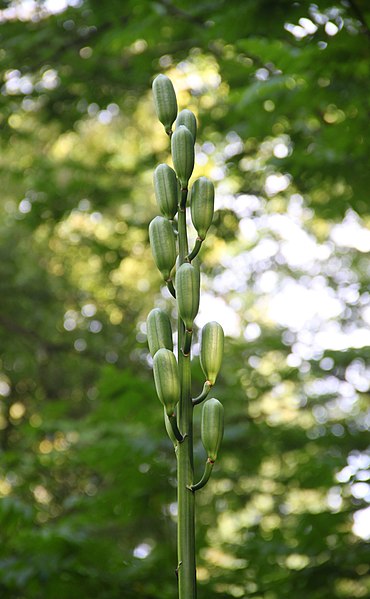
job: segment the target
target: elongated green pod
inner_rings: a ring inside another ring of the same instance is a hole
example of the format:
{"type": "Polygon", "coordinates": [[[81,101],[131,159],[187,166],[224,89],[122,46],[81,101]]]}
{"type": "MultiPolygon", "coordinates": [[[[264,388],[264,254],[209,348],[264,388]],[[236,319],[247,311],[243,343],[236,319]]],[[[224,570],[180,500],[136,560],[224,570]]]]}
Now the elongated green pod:
{"type": "MultiPolygon", "coordinates": [[[[200,266],[200,261],[198,257],[197,257],[192,261],[192,265],[196,270],[198,274],[199,286],[200,284],[200,279],[201,275],[200,266]]],[[[174,275],[172,274],[176,275],[176,273],[180,266],[180,264],[179,255],[176,260],[175,266],[174,269],[171,274],[174,275]]]]}
{"type": "Polygon", "coordinates": [[[149,350],[152,357],[154,357],[155,353],[161,348],[166,348],[172,351],[173,349],[173,344],[171,324],[167,313],[160,309],[154,308],[149,314],[146,321],[147,327],[147,335],[149,350]]]}
{"type": "Polygon", "coordinates": [[[214,211],[214,187],[212,182],[206,177],[201,177],[193,182],[191,193],[191,215],[192,221],[200,239],[204,241],[208,230],[212,222],[214,211]]]}
{"type": "Polygon", "coordinates": [[[187,127],[180,125],[173,134],[171,140],[171,148],[174,167],[178,178],[179,178],[182,189],[187,189],[188,183],[194,168],[194,143],[192,134],[187,127]]]}
{"type": "Polygon", "coordinates": [[[213,320],[205,325],[202,330],[200,360],[202,369],[207,380],[213,385],[215,382],[222,363],[224,344],[224,333],[220,324],[213,320]]]}
{"type": "Polygon", "coordinates": [[[208,458],[212,463],[217,459],[217,455],[222,441],[224,428],[224,409],[222,404],[215,398],[211,398],[204,403],[202,411],[201,434],[202,442],[207,453],[208,458]]]}
{"type": "Polygon", "coordinates": [[[167,76],[160,74],[154,80],[152,85],[155,107],[159,121],[163,124],[167,133],[170,133],[172,125],[176,118],[177,114],[177,101],[175,91],[172,82],[167,76]]]}
{"type": "Polygon", "coordinates": [[[197,130],[197,122],[194,113],[187,109],[183,109],[185,110],[180,111],[177,117],[176,122],[176,128],[182,125],[187,127],[191,133],[193,137],[193,143],[195,143],[197,130]]]}
{"type": "Polygon", "coordinates": [[[194,267],[197,272],[199,284],[200,286],[200,280],[201,276],[200,265],[201,264],[199,258],[197,257],[195,258],[194,258],[192,262],[192,266],[194,267]]]}
{"type": "Polygon", "coordinates": [[[170,278],[170,273],[176,261],[176,251],[175,236],[173,228],[169,220],[161,216],[156,216],[151,222],[149,226],[149,236],[153,257],[157,267],[160,271],[164,279],[167,280],[170,278]]]}
{"type": "Polygon", "coordinates": [[[167,414],[169,417],[173,415],[175,407],[179,400],[180,394],[180,387],[178,370],[178,366],[173,352],[165,348],[161,348],[156,353],[153,360],[154,381],[158,397],[164,406],[167,414]]]}
{"type": "Polygon", "coordinates": [[[192,330],[193,325],[193,321],[198,312],[200,296],[199,273],[195,267],[188,263],[183,263],[176,272],[176,291],[179,314],[184,323],[187,330],[192,330]]]}
{"type": "Polygon", "coordinates": [[[155,170],[153,179],[156,199],[161,213],[167,218],[172,220],[177,212],[179,196],[179,184],[174,170],[166,164],[159,164],[155,170]]]}

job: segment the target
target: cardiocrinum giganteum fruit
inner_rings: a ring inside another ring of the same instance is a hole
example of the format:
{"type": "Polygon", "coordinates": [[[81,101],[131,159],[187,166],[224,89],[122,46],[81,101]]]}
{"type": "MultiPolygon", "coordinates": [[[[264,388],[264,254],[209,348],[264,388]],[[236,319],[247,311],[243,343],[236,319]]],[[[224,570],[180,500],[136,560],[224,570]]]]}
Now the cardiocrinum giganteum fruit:
{"type": "Polygon", "coordinates": [[[224,337],[222,326],[216,322],[206,323],[201,334],[201,364],[205,379],[201,393],[193,399],[191,395],[191,349],[194,320],[198,314],[200,294],[200,270],[198,254],[212,222],[214,206],[214,185],[207,177],[199,177],[188,189],[194,166],[194,147],[197,130],[197,122],[194,114],[186,108],[178,114],[177,99],[171,80],[166,75],[158,75],[153,82],[154,103],[157,115],[171,141],[172,167],[166,164],[159,164],[154,172],[154,187],[157,203],[161,214],[152,220],[149,227],[150,242],[154,260],[176,304],[178,316],[178,356],[177,361],[173,349],[171,320],[164,310],[154,308],[147,317],[147,333],[149,349],[153,359],[154,380],[158,397],[162,404],[166,430],[175,447],[177,459],[178,501],[178,565],[176,570],[178,579],[179,599],[196,599],[195,542],[195,492],[202,488],[208,481],[222,441],[224,422],[224,408],[216,398],[207,399],[210,391],[215,383],[222,361],[224,337]],[[193,460],[193,411],[196,405],[203,403],[201,426],[201,437],[207,456],[203,475],[197,483],[194,479],[193,460]],[[186,216],[189,201],[191,218],[196,234],[194,246],[189,250],[186,216]]]}

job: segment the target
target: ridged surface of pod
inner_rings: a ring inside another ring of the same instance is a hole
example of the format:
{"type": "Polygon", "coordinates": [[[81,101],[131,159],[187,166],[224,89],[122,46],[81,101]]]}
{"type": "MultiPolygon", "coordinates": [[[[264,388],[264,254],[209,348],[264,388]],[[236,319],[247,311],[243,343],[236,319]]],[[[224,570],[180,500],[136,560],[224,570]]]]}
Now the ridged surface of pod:
{"type": "Polygon", "coordinates": [[[177,117],[176,122],[176,128],[182,125],[188,128],[191,133],[193,137],[193,143],[195,143],[197,130],[197,123],[195,115],[189,109],[185,109],[180,111],[177,117]]]}
{"type": "Polygon", "coordinates": [[[224,409],[222,404],[215,398],[212,398],[204,402],[202,413],[201,430],[201,436],[203,445],[207,453],[208,458],[213,462],[217,459],[217,455],[222,441],[224,428],[224,409]]]}
{"type": "Polygon", "coordinates": [[[156,216],[151,222],[149,226],[149,236],[153,257],[157,267],[160,271],[164,279],[167,280],[170,278],[170,273],[176,261],[176,252],[175,235],[171,224],[168,219],[161,216],[156,216]]]}
{"type": "Polygon", "coordinates": [[[194,167],[194,143],[192,134],[187,127],[180,125],[173,134],[171,140],[171,148],[174,167],[181,184],[182,189],[186,189],[194,167]]]}
{"type": "Polygon", "coordinates": [[[200,239],[204,240],[208,230],[212,222],[214,211],[214,187],[212,182],[206,177],[201,177],[193,182],[191,193],[191,215],[192,221],[200,239]]]}
{"type": "Polygon", "coordinates": [[[195,269],[198,275],[198,283],[200,287],[201,270],[200,272],[200,260],[198,256],[196,256],[192,261],[191,263],[192,265],[195,269]]]}
{"type": "Polygon", "coordinates": [[[213,385],[215,382],[222,363],[224,344],[224,333],[220,324],[215,321],[213,321],[206,324],[202,329],[201,342],[201,347],[200,360],[202,369],[207,380],[213,385]]]}
{"type": "Polygon", "coordinates": [[[172,82],[167,76],[160,74],[154,80],[152,85],[155,107],[159,121],[163,124],[168,133],[171,129],[172,125],[176,118],[177,114],[177,101],[175,91],[172,82]]]}
{"type": "Polygon", "coordinates": [[[195,267],[188,263],[183,263],[176,272],[176,291],[179,313],[185,325],[186,329],[192,330],[193,325],[193,321],[198,312],[200,296],[199,273],[195,267]]]}
{"type": "Polygon", "coordinates": [[[159,349],[164,348],[171,350],[173,350],[173,344],[171,324],[167,313],[160,309],[156,308],[149,313],[147,320],[147,337],[150,354],[153,357],[159,349]]]}
{"type": "Polygon", "coordinates": [[[167,219],[173,219],[178,210],[179,188],[179,184],[174,170],[166,164],[160,164],[155,170],[153,179],[156,199],[161,212],[167,219]]]}
{"type": "Polygon", "coordinates": [[[180,388],[177,362],[173,352],[165,348],[161,348],[156,353],[153,360],[153,368],[155,385],[158,397],[164,406],[168,417],[172,415],[180,396],[180,388]]]}

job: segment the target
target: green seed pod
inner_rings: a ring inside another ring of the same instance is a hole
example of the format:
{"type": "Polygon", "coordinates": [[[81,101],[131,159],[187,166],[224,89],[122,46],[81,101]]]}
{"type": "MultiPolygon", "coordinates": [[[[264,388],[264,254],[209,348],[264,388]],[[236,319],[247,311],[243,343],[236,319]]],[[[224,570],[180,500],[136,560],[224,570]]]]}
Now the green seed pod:
{"type": "Polygon", "coordinates": [[[153,360],[154,381],[158,397],[164,406],[168,417],[172,415],[180,396],[180,387],[177,362],[173,352],[165,348],[161,348],[156,353],[153,360]]]}
{"type": "Polygon", "coordinates": [[[212,222],[214,210],[214,187],[212,182],[206,177],[201,177],[195,181],[192,187],[191,194],[191,215],[192,221],[200,239],[204,240],[208,230],[212,222]]]}
{"type": "Polygon", "coordinates": [[[217,459],[217,455],[222,441],[224,428],[224,409],[222,404],[215,398],[211,398],[204,403],[202,411],[201,432],[202,443],[207,453],[208,459],[213,462],[217,459]]]}
{"type": "Polygon", "coordinates": [[[176,293],[179,313],[184,323],[187,330],[192,330],[193,325],[193,321],[198,312],[199,306],[200,295],[199,274],[196,268],[189,263],[183,263],[176,272],[176,293]]]}
{"type": "Polygon", "coordinates": [[[200,360],[202,369],[207,380],[213,385],[215,382],[222,363],[224,344],[224,333],[220,324],[214,321],[205,324],[202,330],[201,347],[200,360]]]}
{"type": "Polygon", "coordinates": [[[152,358],[160,348],[166,348],[172,351],[173,349],[173,344],[171,324],[167,313],[160,309],[156,308],[149,313],[146,321],[147,327],[147,335],[149,350],[152,358]]]}
{"type": "Polygon", "coordinates": [[[181,189],[186,189],[194,167],[194,143],[192,134],[187,127],[180,125],[175,131],[171,139],[171,148],[174,167],[181,184],[181,189]]]}
{"type": "Polygon", "coordinates": [[[174,170],[166,164],[161,164],[155,169],[153,178],[156,198],[161,213],[167,218],[172,220],[177,212],[179,195],[179,185],[174,170]]]}
{"type": "MultiPolygon", "coordinates": [[[[199,285],[200,287],[200,282],[201,274],[200,267],[201,263],[199,257],[197,256],[192,260],[191,264],[196,270],[198,274],[198,277],[199,285]]],[[[176,273],[179,268],[179,255],[176,260],[175,267],[173,271],[176,275],[176,273]]]]}
{"type": "Polygon", "coordinates": [[[152,86],[156,111],[159,121],[164,125],[166,132],[170,132],[172,125],[176,118],[177,114],[177,103],[175,91],[172,82],[167,76],[160,74],[154,80],[152,86]]]}
{"type": "Polygon", "coordinates": [[[197,271],[198,277],[199,285],[200,287],[200,279],[201,275],[200,268],[200,260],[198,256],[196,256],[192,261],[192,265],[195,269],[197,271]]]}
{"type": "Polygon", "coordinates": [[[167,280],[170,278],[170,273],[176,261],[176,251],[175,236],[173,228],[169,220],[161,216],[156,216],[151,222],[149,226],[149,237],[153,256],[157,267],[160,271],[164,279],[167,280]]]}
{"type": "Polygon", "coordinates": [[[176,121],[176,128],[182,125],[188,128],[191,133],[193,137],[193,143],[195,143],[197,130],[197,123],[195,115],[189,109],[183,109],[178,115],[176,121]]]}

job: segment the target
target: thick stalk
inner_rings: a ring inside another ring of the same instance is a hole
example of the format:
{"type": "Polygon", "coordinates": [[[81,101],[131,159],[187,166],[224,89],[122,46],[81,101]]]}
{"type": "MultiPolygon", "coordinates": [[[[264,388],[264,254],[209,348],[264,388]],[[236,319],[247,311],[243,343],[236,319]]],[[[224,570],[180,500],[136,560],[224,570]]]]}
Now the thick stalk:
{"type": "MultiPolygon", "coordinates": [[[[193,409],[191,397],[191,380],[190,355],[185,356],[182,350],[185,338],[185,327],[179,316],[178,325],[178,357],[181,394],[178,411],[178,425],[182,433],[186,437],[182,443],[177,445],[178,481],[178,575],[179,599],[196,599],[195,538],[195,505],[194,494],[189,488],[193,483],[193,430],[192,415],[193,409]]],[[[178,216],[179,250],[179,259],[180,265],[184,262],[188,252],[188,246],[186,226],[186,206],[187,190],[182,190],[178,216]]]]}

